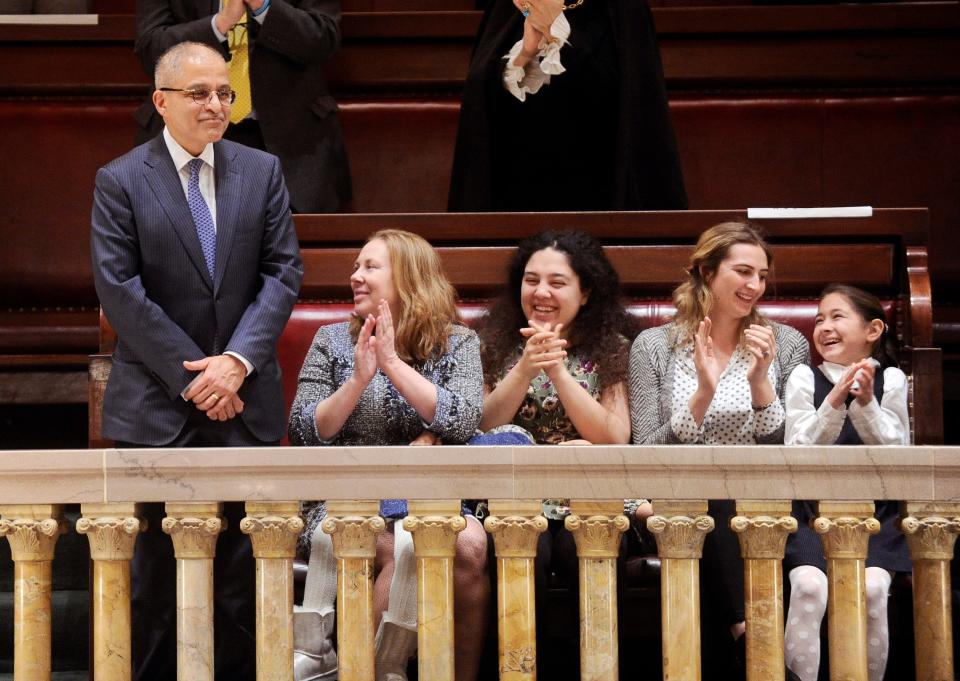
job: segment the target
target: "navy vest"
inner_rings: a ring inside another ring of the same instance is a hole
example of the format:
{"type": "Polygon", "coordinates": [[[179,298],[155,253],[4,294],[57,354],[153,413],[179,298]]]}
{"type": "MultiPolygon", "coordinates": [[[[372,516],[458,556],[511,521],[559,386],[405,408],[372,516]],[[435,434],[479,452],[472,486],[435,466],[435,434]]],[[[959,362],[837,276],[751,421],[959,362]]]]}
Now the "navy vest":
{"type": "MultiPolygon", "coordinates": [[[[814,407],[818,410],[830,391],[834,388],[834,384],[827,378],[819,367],[815,367],[813,371],[814,377],[814,407]]],[[[847,445],[862,445],[863,442],[853,425],[847,414],[840,435],[834,444],[847,445]]],[[[882,369],[877,369],[874,379],[874,394],[878,403],[882,400],[884,380],[882,369]]],[[[848,408],[856,398],[852,395],[847,395],[846,404],[848,408]]]]}

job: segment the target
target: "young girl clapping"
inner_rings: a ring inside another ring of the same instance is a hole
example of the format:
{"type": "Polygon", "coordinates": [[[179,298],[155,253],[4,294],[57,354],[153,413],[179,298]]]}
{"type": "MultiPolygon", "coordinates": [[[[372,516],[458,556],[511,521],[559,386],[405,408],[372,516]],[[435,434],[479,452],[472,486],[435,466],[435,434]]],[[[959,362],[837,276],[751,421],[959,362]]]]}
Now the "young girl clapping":
{"type": "MultiPolygon", "coordinates": [[[[875,296],[852,286],[835,284],[825,288],[820,301],[813,334],[814,345],[824,361],[818,367],[798,366],[790,376],[786,389],[785,444],[837,444],[908,445],[910,441],[906,376],[897,367],[891,336],[881,304],[875,296]]],[[[793,512],[798,521],[798,532],[788,540],[784,565],[789,574],[791,593],[785,636],[787,666],[804,681],[816,681],[820,659],[820,627],[827,603],[826,563],[820,539],[808,523],[815,515],[811,502],[795,501],[793,512]]],[[[881,681],[886,667],[889,644],[887,617],[887,597],[893,571],[910,572],[911,566],[904,537],[897,528],[898,513],[896,501],[876,502],[876,517],[881,523],[881,532],[870,539],[866,571],[869,681],[881,681]]]]}

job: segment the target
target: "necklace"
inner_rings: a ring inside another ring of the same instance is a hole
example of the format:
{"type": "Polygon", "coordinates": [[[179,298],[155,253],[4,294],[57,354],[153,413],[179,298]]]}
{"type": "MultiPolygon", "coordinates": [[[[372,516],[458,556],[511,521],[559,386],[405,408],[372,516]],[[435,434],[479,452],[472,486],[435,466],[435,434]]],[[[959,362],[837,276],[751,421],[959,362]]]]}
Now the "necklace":
{"type": "Polygon", "coordinates": [[[562,9],[564,11],[571,10],[576,8],[583,4],[584,0],[578,0],[568,5],[564,5],[562,9]]]}

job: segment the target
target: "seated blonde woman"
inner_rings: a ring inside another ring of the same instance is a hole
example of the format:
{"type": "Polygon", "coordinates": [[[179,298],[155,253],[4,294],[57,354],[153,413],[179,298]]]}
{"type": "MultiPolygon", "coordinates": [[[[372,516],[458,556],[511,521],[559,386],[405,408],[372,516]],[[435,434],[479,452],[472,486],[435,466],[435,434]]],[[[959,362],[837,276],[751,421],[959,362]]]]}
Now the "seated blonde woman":
{"type": "MultiPolygon", "coordinates": [[[[482,410],[482,378],[477,335],[459,322],[454,289],[444,275],[436,251],[418,235],[398,230],[382,230],[372,235],[358,255],[350,281],[354,302],[354,320],[322,327],[317,332],[301,372],[288,430],[291,443],[304,446],[387,445],[462,443],[474,435],[482,410]]],[[[405,681],[407,661],[416,650],[416,582],[412,540],[400,523],[388,522],[389,531],[379,535],[375,574],[375,604],[378,623],[376,660],[378,681],[405,681]]],[[[331,678],[336,669],[328,639],[337,578],[330,539],[317,527],[325,512],[321,503],[310,511],[304,538],[313,544],[303,607],[308,611],[297,622],[312,620],[322,633],[304,625],[303,637],[298,636],[297,680],[331,678]],[[300,641],[313,641],[313,650],[305,650],[300,641]]],[[[466,529],[458,535],[455,568],[456,681],[472,681],[476,676],[483,638],[482,618],[490,592],[486,575],[486,536],[480,523],[469,515],[466,529]]],[[[386,500],[380,513],[391,520],[407,514],[404,500],[386,500]]]]}

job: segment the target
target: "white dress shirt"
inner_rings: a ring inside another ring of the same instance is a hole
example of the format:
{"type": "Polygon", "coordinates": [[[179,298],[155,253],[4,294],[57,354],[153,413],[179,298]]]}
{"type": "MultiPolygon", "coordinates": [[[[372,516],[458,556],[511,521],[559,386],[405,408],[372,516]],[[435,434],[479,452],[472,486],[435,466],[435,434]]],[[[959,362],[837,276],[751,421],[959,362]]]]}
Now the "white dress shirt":
{"type": "MultiPolygon", "coordinates": [[[[214,163],[214,151],[212,143],[208,143],[198,157],[194,157],[177,142],[165,126],[162,134],[167,147],[179,176],[185,197],[189,203],[188,184],[191,172],[188,163],[195,158],[199,158],[204,161],[200,169],[198,182],[200,192],[210,211],[215,233],[216,231],[216,197],[214,163]]],[[[248,376],[253,370],[253,365],[244,356],[232,351],[228,351],[224,353],[237,358],[243,365],[248,376]]],[[[196,378],[182,391],[181,396],[185,395],[196,380],[196,378]]],[[[201,358],[184,358],[192,360],[201,358]]]]}
{"type": "MultiPolygon", "coordinates": [[[[906,377],[900,369],[893,367],[886,368],[883,373],[883,393],[880,403],[873,395],[870,402],[864,407],[855,399],[848,408],[844,403],[836,410],[825,399],[818,409],[814,407],[815,380],[812,367],[801,365],[796,368],[789,378],[786,388],[786,407],[785,444],[834,444],[840,435],[845,418],[849,415],[850,421],[865,445],[910,445],[910,427],[908,409],[908,386],[906,377]]],[[[815,369],[821,371],[832,384],[838,382],[846,366],[825,362],[815,369]]]]}
{"type": "MultiPolygon", "coordinates": [[[[210,211],[215,232],[217,219],[214,165],[214,152],[212,143],[208,143],[198,157],[204,162],[200,169],[199,178],[199,190],[210,211]]],[[[174,139],[168,129],[164,127],[163,134],[164,140],[179,175],[184,193],[189,202],[188,189],[188,184],[191,172],[187,164],[195,158],[174,139]]]]}

